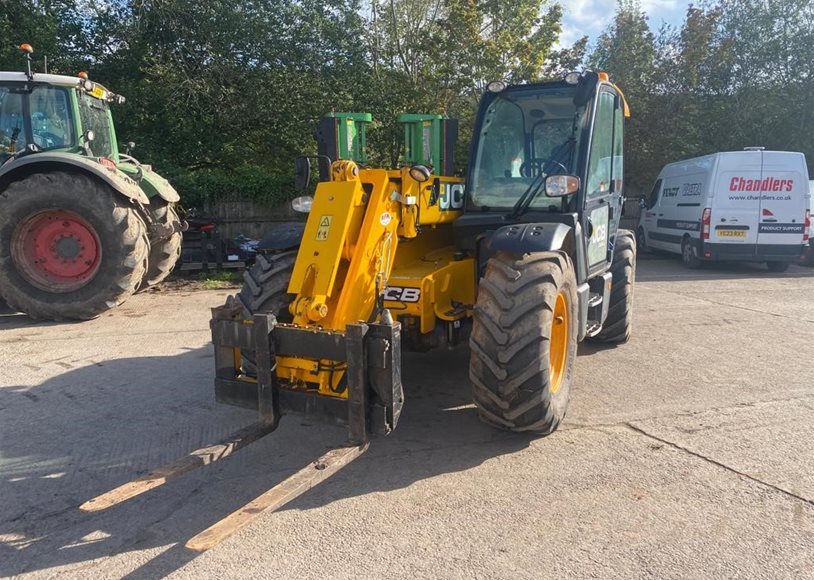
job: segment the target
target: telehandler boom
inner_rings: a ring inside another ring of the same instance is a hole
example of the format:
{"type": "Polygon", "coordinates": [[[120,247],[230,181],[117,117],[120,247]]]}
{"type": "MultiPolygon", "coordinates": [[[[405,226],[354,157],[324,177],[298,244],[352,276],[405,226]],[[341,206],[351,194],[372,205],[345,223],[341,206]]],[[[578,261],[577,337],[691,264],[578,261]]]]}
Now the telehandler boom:
{"type": "Polygon", "coordinates": [[[294,206],[309,213],[305,224],[268,238],[240,293],[213,311],[211,323],[216,365],[216,400],[257,410],[259,423],[214,447],[203,450],[85,504],[84,509],[103,509],[223,456],[275,429],[282,415],[293,413],[348,426],[348,442],[188,542],[190,549],[207,550],[261,512],[279,507],[364,452],[371,434],[388,434],[396,428],[404,401],[401,374],[401,349],[422,350],[469,340],[472,395],[482,420],[500,429],[548,434],[556,430],[567,410],[578,341],[626,342],[630,335],[636,246],[632,233],[618,228],[623,202],[623,125],[629,111],[623,95],[603,72],[570,73],[563,81],[512,86],[492,82],[483,96],[475,124],[466,180],[453,176],[453,146],[458,135],[456,122],[433,115],[405,115],[405,161],[397,170],[365,167],[364,134],[369,114],[332,114],[318,128],[319,155],[296,160],[299,185],[308,183],[313,159],[319,164],[320,179],[313,196],[294,199],[294,206]]]}

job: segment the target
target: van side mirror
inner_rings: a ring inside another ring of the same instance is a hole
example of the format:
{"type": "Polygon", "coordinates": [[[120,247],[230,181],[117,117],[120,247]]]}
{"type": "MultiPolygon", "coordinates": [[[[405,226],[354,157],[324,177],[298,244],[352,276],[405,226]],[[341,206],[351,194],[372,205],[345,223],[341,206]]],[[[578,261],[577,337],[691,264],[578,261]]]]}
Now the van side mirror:
{"type": "Polygon", "coordinates": [[[647,207],[647,203],[645,199],[643,197],[639,199],[639,205],[640,209],[646,209],[647,207]]]}
{"type": "Polygon", "coordinates": [[[311,179],[311,166],[310,159],[306,156],[299,156],[295,158],[295,169],[294,173],[295,183],[295,189],[298,191],[305,191],[309,186],[311,179]]]}

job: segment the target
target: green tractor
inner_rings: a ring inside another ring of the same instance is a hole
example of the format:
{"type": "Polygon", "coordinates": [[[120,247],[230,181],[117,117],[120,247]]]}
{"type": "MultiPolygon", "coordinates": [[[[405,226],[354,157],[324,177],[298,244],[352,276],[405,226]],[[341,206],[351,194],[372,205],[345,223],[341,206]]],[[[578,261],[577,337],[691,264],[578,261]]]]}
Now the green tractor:
{"type": "Polygon", "coordinates": [[[184,225],[173,207],[180,198],[172,186],[148,166],[119,151],[110,106],[125,100],[81,73],[75,77],[31,72],[31,45],[20,45],[27,60],[27,72],[0,72],[0,294],[11,307],[37,319],[90,319],[122,303],[135,292],[157,284],[169,275],[180,255],[184,225]]]}

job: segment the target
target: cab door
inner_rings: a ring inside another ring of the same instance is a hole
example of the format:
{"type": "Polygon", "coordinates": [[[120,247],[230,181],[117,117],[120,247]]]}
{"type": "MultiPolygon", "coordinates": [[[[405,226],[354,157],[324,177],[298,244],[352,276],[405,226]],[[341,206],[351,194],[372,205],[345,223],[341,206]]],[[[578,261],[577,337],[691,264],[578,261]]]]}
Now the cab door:
{"type": "Polygon", "coordinates": [[[621,215],[623,178],[623,113],[620,99],[610,87],[603,85],[598,95],[596,107],[586,175],[584,223],[584,231],[589,235],[587,243],[587,252],[589,276],[605,269],[609,258],[610,234],[614,232],[621,215]]]}

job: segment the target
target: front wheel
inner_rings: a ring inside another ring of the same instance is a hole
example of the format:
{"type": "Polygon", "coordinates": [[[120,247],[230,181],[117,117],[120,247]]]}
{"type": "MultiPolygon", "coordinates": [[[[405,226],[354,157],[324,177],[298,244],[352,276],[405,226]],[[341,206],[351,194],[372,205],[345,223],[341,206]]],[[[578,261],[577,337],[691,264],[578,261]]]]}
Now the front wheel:
{"type": "Polygon", "coordinates": [[[636,244],[639,252],[646,252],[650,249],[647,246],[646,238],[646,234],[644,229],[641,225],[637,230],[636,239],[636,244]]]}
{"type": "Polygon", "coordinates": [[[484,277],[480,281],[470,341],[471,354],[470,371],[474,400],[482,420],[495,427],[508,430],[548,434],[554,431],[565,416],[569,400],[577,347],[577,306],[576,279],[572,263],[566,255],[558,252],[542,252],[519,256],[501,252],[489,260],[484,277]]]}
{"type": "Polygon", "coordinates": [[[144,290],[157,285],[169,276],[181,256],[183,236],[180,230],[180,219],[173,205],[167,202],[158,196],[154,196],[150,202],[149,209],[152,220],[158,227],[150,236],[150,251],[147,269],[140,290],[144,290]]]}

